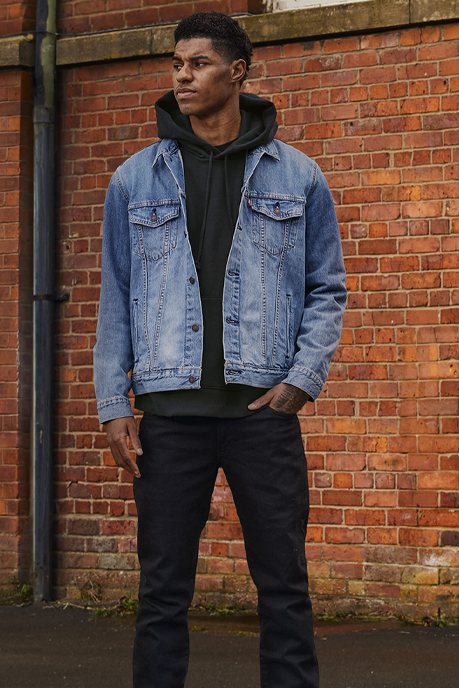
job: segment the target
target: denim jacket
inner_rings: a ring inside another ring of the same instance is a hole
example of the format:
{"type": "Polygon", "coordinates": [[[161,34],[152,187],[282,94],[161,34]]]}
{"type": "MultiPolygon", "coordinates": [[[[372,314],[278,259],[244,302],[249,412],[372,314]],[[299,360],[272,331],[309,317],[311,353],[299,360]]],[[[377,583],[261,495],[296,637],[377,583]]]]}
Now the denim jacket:
{"type": "MultiPolygon", "coordinates": [[[[283,381],[300,388],[316,399],[326,381],[332,356],[339,342],[346,299],[345,276],[340,237],[333,201],[328,186],[317,164],[292,147],[277,140],[248,151],[238,217],[226,269],[223,297],[224,382],[269,388],[283,381]]],[[[102,258],[102,283],[94,361],[95,385],[100,423],[132,414],[128,396],[131,386],[135,394],[200,387],[203,334],[199,281],[188,237],[183,163],[177,141],[165,138],[132,156],[118,168],[111,180],[105,201],[102,258]]]]}

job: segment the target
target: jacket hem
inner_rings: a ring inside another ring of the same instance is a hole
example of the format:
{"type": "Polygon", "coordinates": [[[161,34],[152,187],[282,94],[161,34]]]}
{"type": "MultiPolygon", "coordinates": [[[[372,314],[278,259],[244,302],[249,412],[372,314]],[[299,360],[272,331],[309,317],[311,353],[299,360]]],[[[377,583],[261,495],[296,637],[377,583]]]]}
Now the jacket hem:
{"type": "Polygon", "coordinates": [[[325,383],[312,371],[306,368],[293,367],[289,372],[284,381],[285,382],[301,389],[309,395],[314,402],[319,395],[325,383]]]}
{"type": "Polygon", "coordinates": [[[100,401],[97,405],[99,420],[101,424],[117,418],[133,416],[134,415],[128,398],[119,396],[100,401]]]}
{"type": "Polygon", "coordinates": [[[172,391],[183,389],[200,389],[201,368],[181,368],[179,369],[172,369],[155,371],[150,373],[132,374],[132,385],[134,394],[137,395],[155,392],[172,391]]]}

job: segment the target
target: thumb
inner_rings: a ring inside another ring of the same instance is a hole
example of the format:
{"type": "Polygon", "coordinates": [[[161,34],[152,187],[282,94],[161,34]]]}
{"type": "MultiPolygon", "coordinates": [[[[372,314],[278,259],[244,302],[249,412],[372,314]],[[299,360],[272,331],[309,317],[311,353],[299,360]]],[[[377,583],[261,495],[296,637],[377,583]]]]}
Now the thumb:
{"type": "Polygon", "coordinates": [[[251,410],[256,410],[260,408],[269,404],[274,395],[272,389],[263,395],[247,406],[251,410]]]}

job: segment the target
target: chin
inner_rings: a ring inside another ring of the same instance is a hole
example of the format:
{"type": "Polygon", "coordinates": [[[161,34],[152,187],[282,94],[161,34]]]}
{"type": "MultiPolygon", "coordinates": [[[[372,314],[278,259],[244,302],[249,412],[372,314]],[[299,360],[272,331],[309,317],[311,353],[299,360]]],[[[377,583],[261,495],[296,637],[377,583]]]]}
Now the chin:
{"type": "Polygon", "coordinates": [[[185,99],[182,100],[176,99],[180,110],[182,114],[187,114],[185,115],[193,114],[196,109],[196,104],[189,102],[185,99]]]}
{"type": "Polygon", "coordinates": [[[187,103],[182,103],[178,102],[178,105],[181,113],[185,115],[195,114],[193,112],[194,109],[191,104],[187,103]]]}

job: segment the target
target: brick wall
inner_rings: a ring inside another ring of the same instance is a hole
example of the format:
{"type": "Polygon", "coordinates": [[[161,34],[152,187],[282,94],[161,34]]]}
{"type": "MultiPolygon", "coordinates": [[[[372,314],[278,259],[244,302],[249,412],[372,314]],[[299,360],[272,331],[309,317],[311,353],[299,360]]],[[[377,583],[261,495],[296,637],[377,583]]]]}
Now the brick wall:
{"type": "Polygon", "coordinates": [[[110,30],[109,29],[175,22],[195,12],[215,10],[229,14],[253,13],[262,11],[262,0],[173,0],[169,1],[165,0],[62,0],[58,4],[58,30],[63,33],[79,33],[110,30]]]}
{"type": "Polygon", "coordinates": [[[0,36],[5,36],[35,29],[35,0],[27,0],[23,2],[12,2],[9,0],[3,0],[0,4],[0,36]]]}
{"type": "MultiPolygon", "coordinates": [[[[341,345],[334,359],[329,380],[317,403],[306,406],[300,417],[310,471],[312,505],[307,550],[315,608],[360,608],[395,609],[413,614],[457,611],[459,573],[458,420],[459,386],[458,339],[459,307],[459,182],[458,121],[459,87],[458,24],[371,35],[265,47],[255,50],[255,65],[246,89],[273,100],[279,111],[280,137],[314,158],[325,172],[336,202],[348,272],[349,303],[341,345]]],[[[73,596],[90,595],[116,596],[136,584],[135,525],[131,479],[115,467],[96,419],[91,366],[99,288],[102,204],[110,175],[125,158],[156,139],[154,103],[171,85],[169,58],[156,58],[61,70],[61,88],[59,274],[60,288],[71,293],[70,303],[60,306],[58,353],[57,515],[57,594],[73,596]]],[[[240,527],[223,474],[218,477],[210,518],[202,537],[196,599],[225,599],[253,605],[253,587],[247,572],[240,527]]],[[[85,4],[63,3],[64,8],[85,4]]]]}
{"type": "Polygon", "coordinates": [[[30,403],[31,345],[31,184],[32,173],[31,106],[31,77],[29,72],[12,71],[0,72],[0,101],[1,105],[0,128],[0,268],[0,587],[14,575],[26,581],[28,577],[28,487],[30,403]]]}

